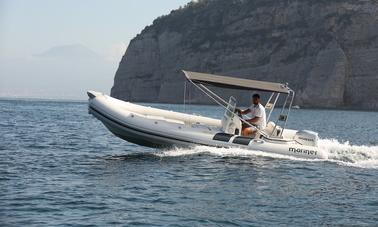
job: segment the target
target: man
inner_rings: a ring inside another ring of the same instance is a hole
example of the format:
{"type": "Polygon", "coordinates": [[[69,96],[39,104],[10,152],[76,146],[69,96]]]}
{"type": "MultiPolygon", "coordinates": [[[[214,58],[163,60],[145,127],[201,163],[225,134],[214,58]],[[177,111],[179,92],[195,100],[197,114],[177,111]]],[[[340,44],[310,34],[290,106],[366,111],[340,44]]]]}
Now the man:
{"type": "MultiPolygon", "coordinates": [[[[244,115],[251,114],[251,118],[246,120],[248,122],[256,127],[260,129],[264,129],[266,126],[266,115],[264,106],[261,104],[260,99],[260,95],[255,93],[252,97],[252,105],[247,109],[242,111],[238,109],[235,110],[240,113],[238,114],[244,115]]],[[[242,130],[242,135],[245,136],[254,136],[257,130],[254,128],[245,123],[243,123],[242,130]]]]}

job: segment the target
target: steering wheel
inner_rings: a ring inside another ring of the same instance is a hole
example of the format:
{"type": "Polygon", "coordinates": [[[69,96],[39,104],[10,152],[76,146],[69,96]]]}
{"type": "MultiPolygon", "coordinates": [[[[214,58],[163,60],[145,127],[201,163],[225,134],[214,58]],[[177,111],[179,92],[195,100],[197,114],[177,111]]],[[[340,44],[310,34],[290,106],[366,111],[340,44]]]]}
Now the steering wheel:
{"type": "Polygon", "coordinates": [[[237,108],[236,107],[234,112],[237,113],[238,116],[243,119],[243,115],[241,114],[241,110],[237,108]]]}

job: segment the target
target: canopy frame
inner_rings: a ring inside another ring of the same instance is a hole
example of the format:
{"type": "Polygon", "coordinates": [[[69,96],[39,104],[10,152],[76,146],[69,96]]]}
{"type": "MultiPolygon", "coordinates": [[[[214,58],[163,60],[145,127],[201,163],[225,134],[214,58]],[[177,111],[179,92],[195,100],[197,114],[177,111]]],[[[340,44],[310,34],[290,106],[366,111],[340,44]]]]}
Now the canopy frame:
{"type": "Polygon", "coordinates": [[[285,101],[281,109],[279,116],[275,122],[275,126],[271,134],[269,135],[245,120],[233,112],[232,114],[251,127],[257,130],[261,136],[271,139],[283,140],[283,135],[295,96],[295,92],[289,88],[287,84],[283,84],[253,80],[243,79],[202,73],[192,72],[183,70],[187,80],[220,106],[229,111],[227,108],[227,102],[213,91],[210,90],[206,85],[214,86],[224,88],[228,88],[242,90],[255,90],[267,92],[272,92],[265,106],[266,109],[269,109],[269,113],[266,121],[269,122],[272,113],[279,99],[281,94],[286,95],[285,101]],[[278,121],[284,121],[282,129],[277,135],[273,135],[278,125],[278,121]],[[256,87],[260,85],[264,86],[262,88],[256,87]],[[243,86],[244,81],[247,84],[243,86]],[[213,75],[214,79],[211,78],[213,75]]]}
{"type": "Polygon", "coordinates": [[[278,83],[246,79],[228,76],[223,76],[196,72],[186,71],[183,70],[184,74],[185,74],[186,78],[194,83],[207,85],[211,85],[217,87],[227,88],[241,90],[256,90],[270,92],[274,92],[288,94],[292,91],[287,84],[278,83]]]}

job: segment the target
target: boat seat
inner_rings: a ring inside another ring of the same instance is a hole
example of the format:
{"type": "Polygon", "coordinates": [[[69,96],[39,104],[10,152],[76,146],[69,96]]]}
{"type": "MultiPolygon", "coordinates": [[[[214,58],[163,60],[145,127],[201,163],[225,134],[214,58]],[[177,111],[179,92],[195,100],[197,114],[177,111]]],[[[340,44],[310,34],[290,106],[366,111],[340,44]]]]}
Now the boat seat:
{"type": "Polygon", "coordinates": [[[223,132],[230,134],[240,135],[242,125],[240,119],[236,116],[235,112],[236,104],[236,100],[232,95],[230,98],[223,117],[221,121],[222,129],[223,132]]]}
{"type": "Polygon", "coordinates": [[[270,136],[270,135],[274,136],[278,136],[281,133],[282,129],[281,127],[277,125],[276,127],[276,124],[274,122],[270,121],[271,122],[268,122],[265,129],[264,130],[265,133],[270,136]],[[272,135],[272,133],[274,129],[274,133],[272,135]]]}

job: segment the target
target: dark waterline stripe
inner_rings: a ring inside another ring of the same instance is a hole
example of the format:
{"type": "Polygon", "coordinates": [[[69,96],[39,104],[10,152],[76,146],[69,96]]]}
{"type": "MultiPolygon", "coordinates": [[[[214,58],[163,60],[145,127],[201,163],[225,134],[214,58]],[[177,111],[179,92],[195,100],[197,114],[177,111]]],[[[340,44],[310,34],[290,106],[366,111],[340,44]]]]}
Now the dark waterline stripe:
{"type": "Polygon", "coordinates": [[[165,136],[158,134],[149,132],[139,129],[132,127],[116,120],[102,113],[94,108],[90,106],[89,107],[90,109],[94,111],[100,115],[113,122],[114,123],[118,124],[126,128],[136,131],[146,134],[155,136],[168,139],[184,142],[198,145],[211,146],[211,145],[200,143],[184,140],[171,137],[165,136]]]}

